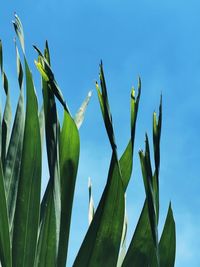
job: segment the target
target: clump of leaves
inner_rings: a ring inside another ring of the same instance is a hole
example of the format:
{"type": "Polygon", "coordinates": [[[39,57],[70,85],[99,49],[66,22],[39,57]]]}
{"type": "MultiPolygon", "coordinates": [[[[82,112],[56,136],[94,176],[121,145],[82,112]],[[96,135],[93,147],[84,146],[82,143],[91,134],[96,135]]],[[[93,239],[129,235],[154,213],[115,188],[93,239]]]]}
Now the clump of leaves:
{"type": "MultiPolygon", "coordinates": [[[[78,130],[82,123],[87,105],[91,96],[90,91],[74,119],[71,114],[53,73],[51,66],[50,54],[47,41],[43,54],[35,45],[34,47],[39,57],[35,63],[41,75],[42,82],[43,104],[39,111],[33,79],[26,57],[23,28],[19,18],[15,13],[14,28],[20,44],[24,60],[22,65],[16,43],[17,73],[20,91],[13,126],[11,122],[11,109],[9,83],[4,69],[2,44],[0,41],[0,66],[3,85],[6,96],[6,101],[0,129],[0,197],[0,259],[2,267],[23,266],[48,266],[66,266],[72,209],[79,158],[80,143],[78,130]],[[49,179],[44,195],[41,200],[41,177],[43,132],[45,132],[46,147],[49,171],[49,179]],[[63,107],[64,117],[62,127],[58,117],[55,97],[57,98],[63,107]],[[24,99],[24,75],[26,82],[26,105],[24,99]]],[[[162,101],[160,105],[158,120],[154,112],[153,117],[153,142],[155,170],[152,171],[148,138],[146,134],[145,151],[139,152],[146,196],[141,214],[130,244],[126,252],[126,239],[127,223],[125,203],[126,190],[132,173],[134,144],[137,116],[141,91],[141,82],[139,78],[137,96],[133,88],[131,92],[131,121],[130,138],[122,156],[118,157],[117,149],[102,62],[100,68],[100,86],[96,82],[96,87],[103,119],[112,150],[112,156],[106,185],[99,203],[95,212],[91,191],[91,183],[89,183],[89,227],[73,265],[78,267],[101,266],[146,267],[144,266],[173,267],[175,260],[175,225],[172,210],[170,203],[163,231],[160,240],[158,235],[159,205],[160,138],[161,134],[162,110],[162,101]]]]}

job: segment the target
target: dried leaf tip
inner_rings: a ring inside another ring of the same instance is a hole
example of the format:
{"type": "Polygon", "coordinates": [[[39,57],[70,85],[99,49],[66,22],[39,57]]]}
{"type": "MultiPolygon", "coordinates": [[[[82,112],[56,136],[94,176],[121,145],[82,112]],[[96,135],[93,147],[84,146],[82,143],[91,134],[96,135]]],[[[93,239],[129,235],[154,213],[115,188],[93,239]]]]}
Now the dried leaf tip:
{"type": "Polygon", "coordinates": [[[91,186],[92,188],[91,177],[88,177],[88,187],[90,190],[91,186]]]}
{"type": "Polygon", "coordinates": [[[89,99],[92,95],[92,91],[91,89],[88,93],[88,94],[89,99]]]}

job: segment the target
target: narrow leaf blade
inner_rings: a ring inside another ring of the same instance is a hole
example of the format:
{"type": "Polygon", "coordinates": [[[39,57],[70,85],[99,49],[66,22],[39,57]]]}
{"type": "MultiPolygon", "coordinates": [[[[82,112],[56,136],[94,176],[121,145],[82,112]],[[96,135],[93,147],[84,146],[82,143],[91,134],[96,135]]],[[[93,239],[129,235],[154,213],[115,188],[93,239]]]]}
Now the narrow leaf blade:
{"type": "Polygon", "coordinates": [[[164,227],[159,244],[160,262],[160,266],[163,267],[173,267],[175,263],[175,259],[176,243],[176,234],[175,223],[173,215],[173,212],[171,207],[171,203],[170,203],[167,216],[164,227]]]}
{"type": "Polygon", "coordinates": [[[12,254],[13,256],[13,266],[33,266],[35,258],[36,245],[37,239],[39,219],[40,205],[41,177],[41,149],[40,134],[38,114],[38,106],[33,83],[32,76],[25,58],[26,81],[27,95],[26,115],[22,156],[22,160],[19,181],[17,198],[15,215],[14,219],[13,240],[12,254]],[[19,255],[23,255],[20,258],[19,255]]]}

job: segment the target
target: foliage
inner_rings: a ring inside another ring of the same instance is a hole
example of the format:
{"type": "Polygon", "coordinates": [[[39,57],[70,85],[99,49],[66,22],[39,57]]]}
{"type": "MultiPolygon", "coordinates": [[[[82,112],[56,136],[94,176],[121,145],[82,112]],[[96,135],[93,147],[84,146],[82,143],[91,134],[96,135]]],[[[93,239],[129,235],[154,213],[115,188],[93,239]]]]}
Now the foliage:
{"type": "MultiPolygon", "coordinates": [[[[21,61],[16,43],[17,72],[20,91],[13,126],[12,122],[9,84],[3,65],[3,53],[2,42],[0,42],[0,64],[3,86],[6,96],[6,101],[0,129],[1,148],[0,177],[0,212],[0,259],[2,267],[43,266],[66,266],[71,217],[79,158],[80,143],[78,130],[82,123],[85,111],[91,96],[90,91],[74,119],[73,118],[56,81],[52,70],[48,45],[46,41],[44,53],[34,46],[38,54],[38,59],[35,63],[41,75],[42,82],[43,104],[39,111],[33,79],[26,57],[23,28],[18,17],[15,13],[14,28],[24,56],[24,67],[21,61]],[[44,195],[41,200],[41,174],[43,134],[44,130],[49,170],[49,179],[44,195]],[[58,117],[55,97],[57,98],[63,107],[64,117],[62,127],[58,117]],[[26,105],[24,99],[24,75],[26,79],[26,105]]],[[[112,154],[107,182],[96,211],[93,202],[91,188],[91,183],[89,183],[89,227],[73,265],[74,267],[103,266],[170,267],[174,266],[175,256],[175,224],[170,203],[163,231],[160,240],[158,234],[159,210],[159,180],[160,158],[160,144],[162,113],[162,102],[161,100],[158,119],[153,113],[153,142],[155,170],[152,171],[149,142],[146,134],[145,151],[140,151],[139,154],[146,196],[141,214],[130,244],[126,252],[126,244],[127,221],[125,203],[126,190],[132,175],[134,142],[137,116],[141,91],[141,81],[138,82],[138,93],[135,97],[135,89],[131,90],[131,121],[130,138],[122,156],[118,157],[117,148],[102,63],[100,63],[100,87],[97,82],[96,87],[103,119],[112,150],[112,154]]]]}

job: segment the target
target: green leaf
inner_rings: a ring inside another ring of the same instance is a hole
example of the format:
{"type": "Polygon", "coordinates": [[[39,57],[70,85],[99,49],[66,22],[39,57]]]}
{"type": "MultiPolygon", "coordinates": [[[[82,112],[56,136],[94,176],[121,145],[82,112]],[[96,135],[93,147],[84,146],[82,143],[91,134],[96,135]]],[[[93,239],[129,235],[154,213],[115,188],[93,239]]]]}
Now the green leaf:
{"type": "Polygon", "coordinates": [[[6,194],[9,214],[10,229],[13,230],[13,221],[15,209],[16,201],[18,186],[19,176],[21,163],[22,149],[24,129],[25,116],[24,107],[24,95],[22,87],[23,79],[23,72],[21,62],[19,56],[18,50],[15,42],[16,51],[17,65],[17,71],[18,79],[20,90],[20,94],[15,115],[12,131],[5,163],[5,169],[4,174],[6,194]]]}
{"type": "Polygon", "coordinates": [[[78,129],[80,128],[83,122],[85,113],[91,97],[92,95],[92,91],[89,91],[89,92],[86,98],[79,109],[75,116],[74,120],[78,129]]]}
{"type": "Polygon", "coordinates": [[[8,81],[6,74],[4,71],[3,66],[3,53],[2,44],[0,40],[0,65],[2,78],[3,86],[6,96],[6,102],[4,110],[4,112],[2,120],[2,124],[1,143],[1,157],[3,169],[4,171],[5,164],[5,160],[7,152],[8,144],[9,144],[10,132],[10,128],[12,116],[11,109],[10,97],[10,93],[8,81]]]}
{"type": "Polygon", "coordinates": [[[23,79],[24,73],[23,75],[23,70],[20,58],[18,49],[16,44],[16,40],[15,42],[16,56],[16,57],[17,73],[19,86],[21,91],[23,84],[23,79]]]}
{"type": "Polygon", "coordinates": [[[124,152],[119,161],[121,170],[125,192],[127,187],[131,176],[133,164],[133,154],[134,146],[135,134],[137,117],[139,104],[141,91],[141,81],[139,77],[138,86],[138,94],[136,98],[135,97],[135,92],[134,88],[132,88],[131,95],[131,137],[129,142],[124,152]]]}
{"type": "Polygon", "coordinates": [[[24,101],[23,90],[21,90],[16,111],[14,122],[13,126],[9,145],[5,163],[5,178],[5,184],[6,194],[8,206],[10,226],[12,230],[12,227],[15,209],[17,194],[21,163],[22,151],[23,138],[24,132],[25,112],[24,111],[24,101]]]}
{"type": "Polygon", "coordinates": [[[170,203],[167,216],[164,227],[159,244],[160,262],[160,266],[163,267],[173,267],[175,263],[175,259],[176,243],[176,237],[175,222],[173,216],[172,208],[171,207],[171,203],[170,203]]]}
{"type": "Polygon", "coordinates": [[[60,163],[60,168],[61,190],[61,220],[60,229],[59,246],[57,266],[64,267],[66,266],[66,263],[68,246],[70,227],[72,209],[74,194],[75,185],[78,166],[80,145],[79,136],[78,130],[75,123],[69,114],[64,110],[64,119],[59,141],[60,163]]]}
{"type": "MultiPolygon", "coordinates": [[[[147,201],[145,201],[139,220],[136,227],[135,231],[128,249],[127,253],[123,262],[122,267],[129,267],[136,266],[147,267],[151,266],[150,263],[152,258],[155,258],[156,253],[154,243],[152,237],[151,227],[150,225],[149,218],[147,201]]],[[[153,266],[151,267],[155,267],[157,266],[153,266]]]]}
{"type": "Polygon", "coordinates": [[[101,87],[101,91],[97,82],[96,83],[96,87],[98,95],[100,105],[105,126],[108,136],[112,149],[117,159],[117,148],[115,140],[114,131],[112,123],[112,116],[110,110],[108,97],[107,92],[106,84],[103,69],[103,65],[101,61],[100,67],[100,71],[99,75],[101,87]]]}
{"type": "Polygon", "coordinates": [[[153,177],[153,186],[155,194],[156,202],[157,220],[157,224],[159,220],[159,178],[160,160],[160,142],[161,134],[162,116],[162,96],[161,96],[159,109],[159,113],[158,122],[157,119],[155,111],[153,114],[153,143],[154,153],[155,171],[153,177]]]}
{"type": "MultiPolygon", "coordinates": [[[[63,106],[65,110],[70,114],[69,109],[65,101],[61,91],[54,77],[53,71],[52,70],[50,66],[50,63],[36,46],[33,46],[36,51],[37,51],[39,56],[38,61],[35,61],[35,64],[39,71],[43,79],[47,82],[50,89],[60,102],[63,106]]],[[[46,50],[47,52],[47,49],[46,50]]]]}
{"type": "Polygon", "coordinates": [[[100,72],[101,92],[97,82],[96,84],[100,105],[105,125],[112,149],[112,156],[106,185],[99,204],[89,228],[79,251],[74,263],[73,267],[106,266],[117,266],[118,256],[120,246],[123,227],[125,202],[124,197],[124,190],[122,182],[121,172],[117,155],[114,132],[112,122],[112,118],[110,110],[105,81],[103,73],[103,67],[101,62],[100,67],[100,72]]]}
{"type": "Polygon", "coordinates": [[[161,96],[159,109],[159,113],[158,122],[157,119],[155,111],[153,114],[153,141],[154,153],[155,169],[156,175],[158,180],[160,164],[160,141],[161,135],[162,117],[162,96],[161,96]]]}
{"type": "Polygon", "coordinates": [[[1,197],[0,206],[1,213],[0,220],[0,256],[1,266],[4,267],[10,267],[12,266],[11,251],[11,242],[9,232],[9,227],[8,214],[6,198],[4,184],[4,179],[3,174],[2,165],[0,162],[0,193],[1,197]]]}
{"type": "Polygon", "coordinates": [[[36,244],[37,240],[39,220],[40,204],[41,178],[41,146],[38,113],[38,105],[34,87],[31,73],[25,57],[26,82],[27,96],[25,126],[22,156],[17,198],[15,215],[14,219],[13,240],[12,252],[13,258],[13,266],[33,266],[35,258],[36,244]]]}
{"type": "Polygon", "coordinates": [[[42,202],[41,209],[41,213],[40,224],[38,241],[37,248],[35,264],[34,266],[39,267],[51,267],[56,266],[57,249],[58,239],[58,233],[55,231],[58,229],[56,217],[55,200],[55,196],[53,180],[51,179],[50,179],[42,202]]]}
{"type": "Polygon", "coordinates": [[[152,185],[152,176],[151,169],[149,165],[148,144],[148,140],[146,135],[146,148],[145,155],[141,150],[139,153],[141,166],[142,172],[145,188],[147,203],[149,213],[149,217],[152,233],[153,238],[155,246],[157,246],[158,240],[156,213],[155,200],[155,198],[152,185]]]}
{"type": "Polygon", "coordinates": [[[117,262],[120,245],[123,226],[124,216],[124,191],[118,165],[116,161],[114,153],[113,153],[112,157],[108,176],[107,183],[93,219],[73,265],[75,267],[88,267],[92,266],[99,267],[106,266],[104,267],[116,266],[117,262]]]}
{"type": "Polygon", "coordinates": [[[45,128],[45,123],[44,110],[44,106],[43,103],[39,113],[39,119],[40,129],[41,143],[41,147],[43,147],[44,134],[45,128]]]}
{"type": "MultiPolygon", "coordinates": [[[[47,154],[50,177],[42,202],[40,223],[40,227],[37,250],[36,262],[36,266],[46,266],[50,267],[56,266],[57,255],[58,251],[59,239],[60,222],[61,210],[60,182],[59,150],[59,135],[60,137],[59,125],[54,95],[47,82],[42,78],[43,96],[44,109],[45,121],[45,126],[46,142],[47,154]]],[[[46,54],[50,52],[45,47],[46,54]]]]}

